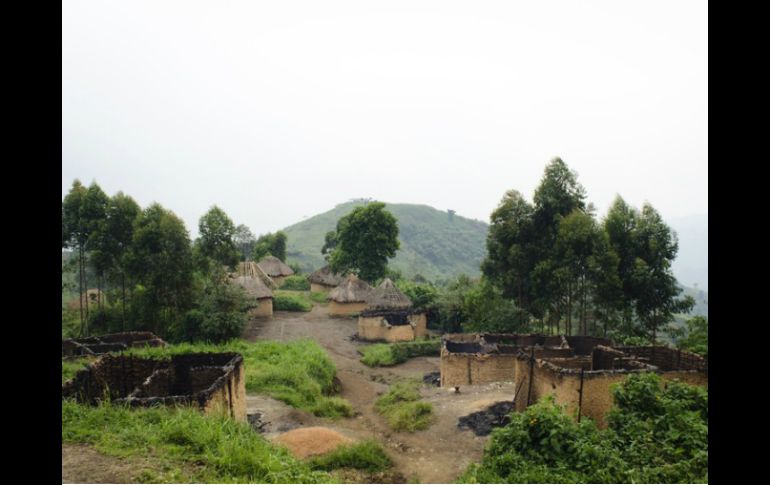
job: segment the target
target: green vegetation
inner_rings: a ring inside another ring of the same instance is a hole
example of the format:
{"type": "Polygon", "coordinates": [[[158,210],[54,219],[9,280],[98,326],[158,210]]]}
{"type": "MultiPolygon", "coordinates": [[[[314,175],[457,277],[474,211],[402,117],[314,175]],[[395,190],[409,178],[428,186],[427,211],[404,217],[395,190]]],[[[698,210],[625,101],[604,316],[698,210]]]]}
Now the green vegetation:
{"type": "Polygon", "coordinates": [[[427,429],[434,419],[432,404],[420,401],[419,389],[421,382],[410,380],[393,384],[387,393],[376,400],[375,405],[375,410],[386,418],[390,427],[396,431],[407,431],[412,432],[427,429]]]}
{"type": "Polygon", "coordinates": [[[263,341],[250,343],[242,340],[237,340],[223,344],[192,344],[186,343],[159,348],[130,349],[129,352],[134,355],[162,358],[192,352],[237,352],[243,354],[246,373],[246,392],[267,394],[294,407],[306,410],[318,416],[334,418],[353,415],[351,405],[339,397],[330,397],[335,391],[334,378],[336,374],[336,367],[322,348],[314,341],[306,340],[287,342],[263,341]]]}
{"type": "Polygon", "coordinates": [[[67,381],[74,377],[74,376],[79,370],[84,369],[86,365],[95,359],[92,357],[81,357],[79,358],[62,360],[62,384],[67,381]]]}
{"type": "Polygon", "coordinates": [[[669,329],[668,333],[673,339],[676,346],[681,349],[693,352],[708,358],[708,319],[699,315],[688,320],[685,327],[669,329]]]}
{"type": "Polygon", "coordinates": [[[708,391],[676,382],[663,385],[660,377],[653,373],[644,373],[631,376],[613,389],[615,407],[608,416],[608,428],[600,431],[589,418],[578,423],[553,402],[551,396],[521,412],[511,413],[509,424],[494,431],[485,451],[482,462],[470,466],[460,480],[465,483],[704,483],[708,481],[708,391]]]}
{"type": "Polygon", "coordinates": [[[312,301],[320,304],[324,304],[328,303],[327,297],[328,297],[327,293],[323,292],[310,292],[309,297],[312,301]]]}
{"type": "Polygon", "coordinates": [[[392,466],[392,462],[379,442],[370,439],[353,444],[340,447],[329,453],[311,458],[308,463],[312,469],[329,471],[341,468],[349,468],[363,470],[370,472],[380,472],[392,466]]]}
{"type": "Polygon", "coordinates": [[[280,288],[282,290],[305,291],[310,291],[310,283],[308,279],[304,276],[298,275],[293,275],[285,278],[280,288]]]}
{"type": "MultiPolygon", "coordinates": [[[[397,220],[392,214],[385,209],[385,204],[380,202],[373,202],[361,207],[357,207],[350,213],[340,218],[336,227],[336,232],[332,238],[334,242],[334,249],[330,252],[328,260],[330,269],[336,273],[345,274],[351,271],[356,273],[363,280],[372,282],[384,276],[387,268],[388,259],[394,257],[399,247],[398,235],[399,231],[397,220]]],[[[329,251],[329,241],[320,250],[329,251]]]]}
{"type": "Polygon", "coordinates": [[[279,230],[278,232],[261,235],[254,244],[252,255],[254,261],[259,261],[266,256],[271,255],[285,262],[287,254],[287,234],[279,230]]]}
{"type": "Polygon", "coordinates": [[[291,292],[283,290],[274,291],[273,306],[274,311],[291,311],[308,312],[312,310],[312,302],[306,294],[302,292],[291,292]]]}
{"type": "MultiPolygon", "coordinates": [[[[388,266],[402,272],[405,277],[411,278],[419,274],[432,281],[446,280],[464,273],[473,276],[480,275],[479,266],[485,254],[484,243],[488,227],[485,222],[469,219],[455,214],[451,219],[446,211],[441,211],[425,205],[387,203],[386,208],[398,221],[399,249],[395,257],[388,262],[388,266]]],[[[365,205],[365,201],[353,201],[338,205],[327,212],[313,216],[284,229],[288,237],[288,253],[309,272],[327,264],[319,250],[324,245],[326,233],[335,231],[338,220],[349,213],[356,207],[365,205]]]]}
{"type": "Polygon", "coordinates": [[[413,357],[422,356],[438,356],[440,352],[440,339],[427,339],[408,342],[402,342],[387,344],[374,344],[366,347],[361,350],[362,355],[361,362],[370,367],[385,366],[391,366],[399,364],[413,357]]]}
{"type": "Polygon", "coordinates": [[[96,407],[78,404],[70,400],[62,400],[62,443],[86,443],[92,445],[101,453],[121,458],[152,456],[172,470],[162,475],[142,476],[141,480],[151,482],[232,483],[329,483],[331,477],[326,473],[312,470],[309,465],[293,458],[288,452],[269,443],[245,423],[237,423],[228,418],[202,415],[199,411],[188,408],[171,409],[162,407],[132,409],[107,403],[96,407]]]}

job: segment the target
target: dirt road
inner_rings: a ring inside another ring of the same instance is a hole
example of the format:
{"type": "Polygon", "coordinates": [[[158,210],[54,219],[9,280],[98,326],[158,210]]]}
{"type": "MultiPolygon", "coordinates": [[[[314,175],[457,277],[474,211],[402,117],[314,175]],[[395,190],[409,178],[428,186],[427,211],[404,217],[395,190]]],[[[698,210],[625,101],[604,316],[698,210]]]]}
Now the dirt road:
{"type": "Polygon", "coordinates": [[[349,401],[358,413],[355,417],[333,421],[296,410],[265,396],[248,396],[249,413],[260,411],[271,424],[265,428],[267,437],[300,426],[326,426],[354,439],[373,438],[384,444],[395,464],[395,470],[405,481],[424,483],[452,483],[470,463],[480,461],[487,437],[477,437],[470,431],[461,431],[456,427],[459,417],[478,411],[497,401],[510,400],[513,394],[513,383],[506,383],[463,387],[459,394],[435,387],[423,386],[421,393],[424,400],[433,404],[436,420],[427,430],[412,433],[392,431],[372,407],[378,395],[387,391],[389,384],[401,378],[422,376],[439,370],[439,357],[418,357],[397,366],[386,368],[370,368],[360,363],[358,350],[368,344],[351,340],[356,331],[357,321],[353,319],[330,318],[324,306],[316,305],[309,313],[278,312],[270,319],[251,321],[244,335],[247,340],[272,340],[287,341],[304,338],[313,339],[326,349],[338,369],[338,377],[341,382],[341,396],[349,401]]]}

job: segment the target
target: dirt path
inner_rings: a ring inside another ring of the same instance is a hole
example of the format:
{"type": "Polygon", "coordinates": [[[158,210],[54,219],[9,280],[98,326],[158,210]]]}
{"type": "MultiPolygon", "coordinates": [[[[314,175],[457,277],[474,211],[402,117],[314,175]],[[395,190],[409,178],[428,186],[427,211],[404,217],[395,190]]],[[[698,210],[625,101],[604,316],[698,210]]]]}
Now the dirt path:
{"type": "Polygon", "coordinates": [[[424,400],[433,404],[436,420],[427,430],[412,433],[392,431],[372,407],[377,396],[387,391],[389,384],[401,378],[422,376],[439,370],[439,357],[420,357],[390,368],[370,368],[360,363],[358,349],[369,345],[349,339],[356,333],[357,320],[329,317],[324,306],[316,305],[309,313],[275,312],[274,318],[251,321],[243,336],[249,340],[272,340],[287,341],[305,338],[313,339],[326,349],[338,369],[338,377],[341,382],[341,396],[349,401],[358,413],[356,417],[332,421],[293,409],[278,401],[262,396],[248,396],[249,413],[260,411],[270,423],[265,429],[268,438],[283,431],[301,426],[325,426],[355,439],[374,438],[384,444],[394,462],[396,470],[406,481],[424,483],[453,483],[470,463],[480,461],[487,437],[477,437],[472,432],[458,430],[457,425],[458,418],[481,409],[497,401],[510,400],[513,394],[513,383],[463,387],[458,395],[446,389],[424,386],[421,392],[424,400]]]}

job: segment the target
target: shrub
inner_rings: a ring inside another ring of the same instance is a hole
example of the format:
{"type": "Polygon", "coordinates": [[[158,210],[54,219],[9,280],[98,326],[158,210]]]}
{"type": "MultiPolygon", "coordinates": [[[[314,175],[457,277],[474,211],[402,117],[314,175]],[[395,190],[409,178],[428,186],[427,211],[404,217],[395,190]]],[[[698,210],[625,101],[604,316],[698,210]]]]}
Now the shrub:
{"type": "Polygon", "coordinates": [[[329,471],[340,468],[350,468],[374,472],[381,472],[389,467],[393,464],[381,444],[374,440],[366,440],[361,442],[340,447],[330,453],[311,458],[309,462],[310,467],[317,470],[324,470],[329,471]]]}
{"type": "Polygon", "coordinates": [[[309,295],[310,299],[314,302],[321,304],[326,304],[328,300],[327,299],[328,295],[326,293],[322,292],[311,292],[309,295]]]}
{"type": "Polygon", "coordinates": [[[312,310],[312,304],[306,296],[300,294],[282,293],[275,292],[273,300],[273,309],[279,311],[293,311],[308,312],[312,310]]]}
{"type": "Polygon", "coordinates": [[[432,404],[419,401],[420,397],[419,389],[420,381],[404,381],[391,386],[388,392],[375,401],[375,410],[386,418],[390,427],[397,431],[407,431],[412,432],[428,428],[434,419],[432,404]]]}
{"type": "Polygon", "coordinates": [[[292,275],[285,278],[280,288],[282,290],[306,291],[310,291],[310,284],[309,280],[305,277],[300,275],[292,275]]]}
{"type": "Polygon", "coordinates": [[[420,356],[438,356],[440,352],[440,339],[427,339],[408,342],[401,342],[389,344],[374,344],[364,348],[361,352],[363,356],[360,361],[369,367],[382,366],[391,366],[404,362],[410,358],[420,356]]]}

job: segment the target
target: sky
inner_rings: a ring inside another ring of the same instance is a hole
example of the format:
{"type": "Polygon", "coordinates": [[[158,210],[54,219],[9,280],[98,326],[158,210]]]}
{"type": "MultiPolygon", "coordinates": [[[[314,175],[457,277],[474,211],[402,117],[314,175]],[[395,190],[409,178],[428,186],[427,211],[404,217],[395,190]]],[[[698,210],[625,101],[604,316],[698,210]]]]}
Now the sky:
{"type": "Polygon", "coordinates": [[[536,2],[434,1],[148,1],[114,2],[69,0],[62,3],[62,198],[76,177],[86,184],[95,181],[110,195],[123,190],[143,206],[157,201],[181,217],[195,238],[198,220],[213,204],[257,234],[278,230],[353,198],[367,197],[388,202],[425,204],[486,222],[507,189],[517,189],[530,201],[548,162],[558,155],[574,170],[602,217],[617,193],[635,207],[649,201],[667,220],[708,212],[708,80],[707,3],[702,1],[540,1],[536,2]]]}

